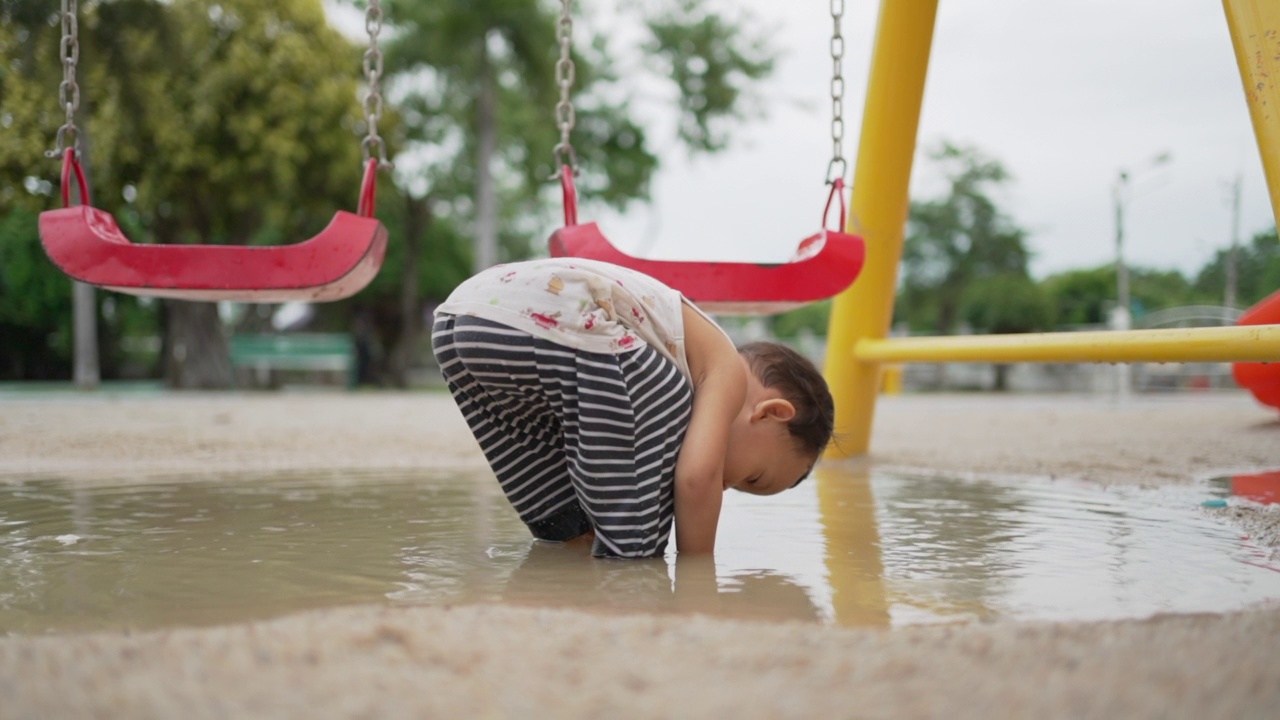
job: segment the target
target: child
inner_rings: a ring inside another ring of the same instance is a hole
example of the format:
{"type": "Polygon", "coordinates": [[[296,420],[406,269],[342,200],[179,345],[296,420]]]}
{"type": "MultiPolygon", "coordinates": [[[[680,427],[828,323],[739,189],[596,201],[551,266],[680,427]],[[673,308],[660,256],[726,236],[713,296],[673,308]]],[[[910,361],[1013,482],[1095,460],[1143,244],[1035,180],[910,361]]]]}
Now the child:
{"type": "Polygon", "coordinates": [[[708,553],[713,550],[723,491],[731,488],[759,495],[779,493],[804,479],[833,435],[834,404],[827,386],[812,362],[776,343],[753,343],[738,350],[716,323],[673,290],[647,275],[607,263],[573,258],[552,258],[495,266],[463,282],[437,310],[431,342],[443,376],[510,502],[536,538],[559,542],[592,535],[594,556],[649,557],[663,554],[674,521],[679,553],[708,553]]]}

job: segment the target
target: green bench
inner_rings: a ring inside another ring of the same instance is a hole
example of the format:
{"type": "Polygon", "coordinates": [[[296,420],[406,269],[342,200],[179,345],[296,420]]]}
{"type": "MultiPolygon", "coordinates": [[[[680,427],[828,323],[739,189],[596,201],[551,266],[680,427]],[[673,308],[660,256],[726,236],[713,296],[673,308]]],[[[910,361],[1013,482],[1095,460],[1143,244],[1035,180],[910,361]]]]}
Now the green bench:
{"type": "Polygon", "coordinates": [[[246,369],[252,372],[254,384],[272,386],[276,385],[274,371],[285,371],[301,373],[321,373],[340,378],[344,386],[355,387],[357,374],[356,345],[351,335],[344,333],[291,333],[267,335],[233,335],[230,340],[231,363],[234,370],[246,369]]]}

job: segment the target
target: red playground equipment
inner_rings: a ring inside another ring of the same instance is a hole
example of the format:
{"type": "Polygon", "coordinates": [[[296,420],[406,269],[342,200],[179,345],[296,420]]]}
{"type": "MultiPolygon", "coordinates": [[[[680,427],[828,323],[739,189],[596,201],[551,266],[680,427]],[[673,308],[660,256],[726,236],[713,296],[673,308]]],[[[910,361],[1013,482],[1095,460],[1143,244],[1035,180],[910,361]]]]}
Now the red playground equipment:
{"type": "MultiPolygon", "coordinates": [[[[1280,409],[1280,362],[1265,363],[1261,362],[1238,362],[1233,364],[1233,375],[1236,382],[1241,386],[1251,391],[1257,400],[1263,404],[1280,409]]],[[[1238,322],[1239,325],[1280,325],[1280,290],[1261,301],[1242,315],[1238,322]]]]}

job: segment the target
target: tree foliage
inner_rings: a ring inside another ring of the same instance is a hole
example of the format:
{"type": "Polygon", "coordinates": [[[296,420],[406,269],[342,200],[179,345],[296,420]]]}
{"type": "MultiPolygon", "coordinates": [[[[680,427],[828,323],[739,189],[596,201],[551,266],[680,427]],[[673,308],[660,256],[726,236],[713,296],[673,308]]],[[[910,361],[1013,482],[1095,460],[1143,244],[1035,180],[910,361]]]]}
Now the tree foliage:
{"type": "Polygon", "coordinates": [[[0,378],[19,379],[48,379],[65,375],[70,369],[71,305],[70,286],[59,272],[50,272],[38,240],[35,212],[16,208],[0,219],[0,378]]]}
{"type": "MultiPolygon", "coordinates": [[[[80,4],[80,127],[96,204],[115,215],[133,241],[174,243],[283,243],[311,235],[326,223],[334,209],[354,206],[359,182],[358,137],[364,126],[356,89],[361,50],[330,29],[319,0],[88,0],[80,4]]],[[[498,234],[508,260],[529,255],[553,222],[556,193],[549,183],[555,128],[556,7],[536,0],[386,0],[386,89],[389,100],[381,129],[403,170],[379,187],[379,212],[393,238],[383,272],[371,286],[351,301],[320,307],[319,324],[345,330],[354,316],[374,316],[385,344],[422,320],[421,300],[440,299],[469,272],[476,217],[477,148],[484,135],[477,118],[487,87],[496,97],[498,234]]],[[[42,158],[63,118],[55,96],[59,80],[57,8],[41,0],[1,0],[0,10],[0,124],[6,136],[0,147],[1,292],[42,300],[14,305],[5,322],[20,314],[33,340],[7,346],[44,344],[65,361],[68,284],[40,255],[31,216],[56,204],[58,163],[42,158]]],[[[731,22],[689,0],[666,1],[652,14],[657,56],[685,69],[679,96],[703,95],[680,105],[703,134],[687,140],[705,150],[723,148],[729,120],[740,118],[750,82],[765,75],[773,60],[739,21],[731,22]]],[[[584,197],[618,206],[645,197],[659,159],[633,109],[629,79],[616,70],[616,42],[580,32],[575,44],[577,125],[572,136],[584,170],[578,182],[584,197]]],[[[204,370],[165,366],[177,384],[226,385],[224,332],[211,306],[150,303],[100,292],[100,323],[107,327],[147,327],[131,317],[140,312],[163,327],[165,356],[212,359],[204,370]]],[[[118,345],[109,331],[104,346],[118,345]]]]}
{"type": "Polygon", "coordinates": [[[1093,268],[1071,270],[1049,276],[1041,283],[1056,313],[1057,323],[1062,326],[1098,325],[1107,322],[1109,309],[1113,306],[1116,293],[1116,274],[1113,264],[1093,268]]]}
{"type": "Polygon", "coordinates": [[[794,338],[805,332],[820,336],[826,334],[832,309],[833,301],[827,300],[819,302],[811,303],[802,307],[774,316],[770,318],[770,328],[774,335],[781,338],[794,338]]]}
{"type": "MultiPolygon", "coordinates": [[[[556,82],[558,6],[536,0],[388,0],[387,15],[397,34],[387,46],[388,72],[398,79],[396,101],[402,112],[407,161],[414,166],[413,193],[432,193],[438,211],[474,223],[476,142],[480,136],[478,103],[487,84],[496,84],[499,125],[496,173],[500,190],[501,227],[511,230],[505,248],[508,257],[526,257],[542,240],[558,195],[546,180],[555,171],[552,147],[560,140],[555,108],[560,96],[556,82]]],[[[652,58],[657,77],[673,81],[680,137],[694,151],[716,151],[725,148],[730,125],[750,114],[746,106],[751,85],[771,73],[775,54],[763,41],[752,36],[750,22],[711,11],[704,0],[680,0],[660,6],[643,20],[649,36],[642,49],[652,58]]],[[[586,199],[620,207],[648,197],[650,182],[660,163],[647,130],[636,118],[635,78],[622,76],[617,68],[625,51],[614,38],[589,35],[579,17],[571,51],[575,69],[571,91],[576,117],[571,140],[580,163],[579,192],[586,199]]]]}
{"type": "Polygon", "coordinates": [[[1007,273],[980,278],[972,282],[965,288],[961,301],[961,312],[964,319],[975,331],[995,334],[1030,332],[1046,330],[1053,326],[1055,314],[1053,306],[1045,290],[1027,275],[1016,273],[1007,273]]]}
{"type": "Polygon", "coordinates": [[[326,225],[334,209],[355,206],[360,174],[358,139],[353,131],[361,121],[355,92],[359,52],[329,27],[321,6],[313,0],[283,0],[267,4],[244,0],[119,0],[101,4],[85,25],[92,30],[94,58],[111,70],[105,84],[94,89],[92,128],[95,181],[110,210],[120,205],[127,186],[142,228],[164,242],[246,244],[255,240],[306,237],[326,225]]]}
{"type": "MultiPolygon", "coordinates": [[[[541,252],[548,230],[557,224],[559,192],[548,180],[555,168],[553,148],[561,136],[556,120],[559,5],[535,0],[387,0],[387,20],[395,30],[386,45],[391,92],[400,111],[402,193],[385,219],[404,247],[390,255],[378,282],[358,298],[356,312],[379,316],[384,357],[401,360],[384,373],[401,384],[406,355],[415,347],[416,308],[439,300],[468,275],[491,228],[497,227],[497,260],[521,259],[541,252]],[[399,281],[383,282],[389,273],[399,281]]],[[[617,70],[623,53],[614,38],[590,34],[578,16],[572,45],[574,125],[570,139],[581,169],[575,181],[582,199],[620,207],[645,198],[660,161],[634,108],[634,80],[617,70]]],[[[680,135],[695,152],[723,149],[729,123],[741,117],[747,87],[772,69],[772,57],[761,43],[747,40],[746,25],[706,10],[705,3],[679,0],[678,6],[661,8],[646,20],[655,52],[668,62],[688,69],[676,92],[681,126],[702,127],[702,135],[680,135]]],[[[663,77],[672,77],[669,68],[658,68],[663,77]]]]}
{"type": "MultiPolygon", "coordinates": [[[[1117,292],[1117,277],[1115,264],[1107,264],[1092,268],[1072,270],[1049,276],[1041,283],[1056,313],[1058,325],[1066,326],[1103,325],[1109,322],[1111,310],[1115,307],[1117,292]]],[[[1131,315],[1135,320],[1148,313],[1184,305],[1221,303],[1221,295],[1215,298],[1197,290],[1179,270],[1163,270],[1131,266],[1129,270],[1131,315]]]]}
{"type": "MultiPolygon", "coordinates": [[[[1250,241],[1237,249],[1237,304],[1242,308],[1247,308],[1280,288],[1280,238],[1275,227],[1255,234],[1250,241]]],[[[1203,298],[1214,298],[1213,302],[1221,303],[1225,295],[1226,275],[1229,250],[1225,249],[1216,252],[1213,257],[1198,273],[1194,281],[1194,288],[1203,298]]]]}
{"type": "Polygon", "coordinates": [[[1130,269],[1131,316],[1137,319],[1148,313],[1170,308],[1206,302],[1220,304],[1222,298],[1212,299],[1206,298],[1196,293],[1191,283],[1181,271],[1174,269],[1163,270],[1150,268],[1139,267],[1130,269]]]}
{"type": "Polygon", "coordinates": [[[1030,254],[1025,246],[1026,233],[1001,211],[990,196],[1010,178],[1002,163],[986,157],[976,149],[945,142],[930,154],[930,159],[939,166],[949,185],[949,193],[943,197],[911,202],[903,258],[903,285],[899,307],[900,314],[914,329],[929,329],[943,334],[954,332],[961,317],[961,308],[966,288],[975,281],[1000,276],[1026,276],[1030,254]]]}
{"type": "Polygon", "coordinates": [[[728,143],[728,125],[752,111],[743,102],[754,82],[767,77],[774,69],[774,52],[763,37],[752,35],[749,21],[744,18],[731,18],[719,13],[710,12],[702,0],[680,0],[646,23],[651,37],[644,47],[658,65],[661,74],[672,79],[678,94],[678,105],[681,112],[678,123],[678,136],[689,148],[707,151],[722,150],[728,143]]]}
{"type": "MultiPolygon", "coordinates": [[[[355,94],[360,52],[331,29],[317,0],[259,3],[248,0],[119,0],[82,4],[79,22],[82,148],[91,179],[95,204],[115,214],[135,242],[244,244],[259,242],[287,242],[311,235],[327,223],[334,209],[354,207],[359,187],[359,106],[355,94]]],[[[27,37],[25,44],[4,46],[6,66],[28,51],[39,69],[30,80],[45,88],[42,110],[25,85],[4,77],[5,114],[24,141],[20,160],[0,155],[0,167],[28,196],[11,201],[50,205],[57,164],[41,159],[25,138],[42,138],[46,148],[63,118],[57,105],[59,27],[45,16],[23,13],[28,25],[12,25],[14,34],[27,37]]],[[[168,376],[174,384],[218,387],[230,384],[224,333],[214,307],[165,302],[162,312],[168,376]]],[[[112,313],[142,307],[132,299],[111,300],[112,313]]],[[[62,323],[62,307],[51,306],[45,323],[62,323]]]]}

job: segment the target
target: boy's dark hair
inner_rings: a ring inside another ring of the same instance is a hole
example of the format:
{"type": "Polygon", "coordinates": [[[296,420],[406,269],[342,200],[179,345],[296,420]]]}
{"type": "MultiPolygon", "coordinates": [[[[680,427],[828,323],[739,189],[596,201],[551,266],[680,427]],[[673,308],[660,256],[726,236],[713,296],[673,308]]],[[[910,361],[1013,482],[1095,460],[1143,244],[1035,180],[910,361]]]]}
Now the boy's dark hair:
{"type": "Polygon", "coordinates": [[[824,377],[809,359],[787,346],[776,342],[757,341],[740,346],[737,351],[746,359],[752,371],[764,386],[778,391],[795,406],[796,414],[788,423],[788,430],[806,453],[818,457],[831,441],[834,433],[834,401],[824,377]]]}

